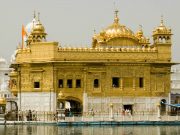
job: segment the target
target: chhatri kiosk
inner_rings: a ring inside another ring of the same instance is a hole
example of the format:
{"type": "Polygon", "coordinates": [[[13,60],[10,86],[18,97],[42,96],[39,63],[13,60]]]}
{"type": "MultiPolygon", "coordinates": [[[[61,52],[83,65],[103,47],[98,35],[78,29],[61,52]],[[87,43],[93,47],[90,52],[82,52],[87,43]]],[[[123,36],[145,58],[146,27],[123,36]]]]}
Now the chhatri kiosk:
{"type": "MultiPolygon", "coordinates": [[[[52,111],[53,112],[60,108],[68,108],[74,113],[84,114],[90,110],[92,110],[96,113],[109,113],[111,106],[113,111],[119,113],[123,110],[129,109],[132,113],[142,112],[143,111],[147,113],[158,113],[157,105],[162,99],[168,103],[169,102],[170,84],[170,72],[172,63],[171,60],[171,38],[172,34],[170,29],[166,27],[162,18],[159,26],[154,29],[152,35],[153,41],[151,44],[149,38],[144,37],[142,27],[135,33],[119,21],[118,12],[115,10],[114,20],[107,28],[102,30],[99,34],[95,34],[92,38],[92,44],[90,48],[84,47],[64,47],[57,42],[49,41],[46,38],[47,34],[43,25],[40,20],[34,17],[32,22],[26,26],[27,36],[27,45],[22,48],[18,48],[11,64],[14,70],[10,75],[12,84],[11,86],[11,90],[18,98],[20,110],[52,111]]],[[[167,109],[166,105],[161,105],[161,114],[165,113],[167,109]]]]}

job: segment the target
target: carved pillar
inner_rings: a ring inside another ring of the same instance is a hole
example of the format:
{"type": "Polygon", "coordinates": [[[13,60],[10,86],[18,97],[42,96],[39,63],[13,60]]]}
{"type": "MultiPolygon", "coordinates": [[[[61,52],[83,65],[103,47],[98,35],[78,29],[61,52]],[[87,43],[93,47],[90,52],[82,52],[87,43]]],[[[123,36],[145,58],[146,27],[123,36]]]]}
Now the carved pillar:
{"type": "Polygon", "coordinates": [[[123,78],[120,78],[120,90],[123,90],[123,78]]]}
{"type": "Polygon", "coordinates": [[[53,96],[53,100],[54,98],[53,103],[53,111],[56,111],[57,107],[56,109],[57,105],[57,101],[58,102],[57,100],[58,90],[57,91],[58,87],[58,75],[57,70],[54,66],[53,71],[53,94],[54,92],[53,96]]]}
{"type": "Polygon", "coordinates": [[[73,77],[72,80],[72,88],[76,88],[76,79],[78,79],[73,77]]]}
{"type": "Polygon", "coordinates": [[[135,90],[136,86],[136,77],[133,77],[133,90],[135,90]]]}
{"type": "Polygon", "coordinates": [[[19,91],[18,89],[19,93],[18,95],[19,101],[19,110],[23,109],[21,107],[21,97],[22,99],[21,90],[21,67],[18,63],[18,70],[17,68],[18,72],[18,87],[19,91]]]}
{"type": "Polygon", "coordinates": [[[58,83],[58,76],[57,69],[55,67],[53,70],[53,88],[55,93],[57,93],[58,83]]]}
{"type": "Polygon", "coordinates": [[[155,91],[157,91],[157,75],[155,75],[155,91]]]}
{"type": "Polygon", "coordinates": [[[67,88],[67,77],[65,75],[63,84],[64,88],[67,88]]]}
{"type": "Polygon", "coordinates": [[[83,113],[86,113],[88,110],[88,96],[86,92],[87,86],[87,82],[88,84],[87,79],[87,74],[86,69],[82,69],[84,70],[83,74],[84,72],[82,85],[83,89],[83,113]]]}
{"type": "Polygon", "coordinates": [[[87,81],[87,74],[86,69],[82,69],[84,70],[83,75],[84,73],[83,77],[82,88],[83,86],[83,91],[86,92],[88,82],[87,81]]]}
{"type": "Polygon", "coordinates": [[[144,92],[146,89],[146,81],[144,77],[143,79],[143,84],[144,92]]]}

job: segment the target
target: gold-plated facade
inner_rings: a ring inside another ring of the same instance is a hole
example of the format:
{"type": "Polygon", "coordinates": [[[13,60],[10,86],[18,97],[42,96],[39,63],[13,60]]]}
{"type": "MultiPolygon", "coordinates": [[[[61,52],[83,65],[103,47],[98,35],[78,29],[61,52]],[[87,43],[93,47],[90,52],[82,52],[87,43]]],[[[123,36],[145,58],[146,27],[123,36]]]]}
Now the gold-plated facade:
{"type": "MultiPolygon", "coordinates": [[[[14,83],[14,84],[11,90],[15,95],[22,93],[32,93],[30,92],[40,93],[44,92],[55,93],[55,101],[59,98],[58,94],[63,92],[63,97],[67,100],[74,100],[79,102],[85,112],[92,106],[92,102],[95,102],[95,99],[101,99],[101,109],[102,110],[107,108],[102,108],[106,104],[104,100],[109,99],[107,102],[112,98],[117,98],[118,102],[113,104],[117,109],[128,97],[128,101],[132,99],[138,99],[144,97],[148,97],[151,99],[158,98],[156,99],[164,98],[168,100],[167,98],[170,91],[170,69],[172,64],[171,59],[171,30],[166,27],[162,20],[159,27],[156,28],[153,32],[153,38],[154,42],[150,44],[149,39],[143,35],[142,27],[140,27],[139,31],[135,34],[127,27],[119,23],[118,12],[115,11],[114,23],[99,33],[94,35],[92,41],[92,47],[88,48],[66,48],[61,46],[56,42],[49,42],[42,39],[46,39],[45,29],[39,20],[32,30],[32,31],[28,38],[28,44],[26,48],[18,49],[14,63],[11,66],[15,69],[10,76],[14,83]],[[123,99],[120,102],[119,99],[123,99]]],[[[96,109],[100,106],[97,104],[96,109]]]]}

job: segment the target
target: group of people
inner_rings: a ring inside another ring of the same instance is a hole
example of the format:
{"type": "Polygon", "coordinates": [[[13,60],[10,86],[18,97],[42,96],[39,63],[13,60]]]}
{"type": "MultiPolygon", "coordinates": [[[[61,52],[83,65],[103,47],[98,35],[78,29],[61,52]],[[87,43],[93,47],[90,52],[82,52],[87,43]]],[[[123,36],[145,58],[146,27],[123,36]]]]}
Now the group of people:
{"type": "MultiPolygon", "coordinates": [[[[27,113],[25,114],[26,116],[26,120],[29,121],[36,121],[37,119],[37,115],[35,111],[33,110],[34,111],[29,110],[25,112],[27,113]]],[[[24,120],[24,116],[23,112],[19,111],[18,116],[19,116],[19,120],[24,120]]]]}
{"type": "Polygon", "coordinates": [[[26,116],[28,122],[29,121],[36,121],[37,119],[37,115],[35,111],[33,110],[34,111],[29,110],[26,116]]]}
{"type": "Polygon", "coordinates": [[[65,109],[64,115],[67,117],[71,117],[72,115],[72,111],[69,109],[65,109]]]}

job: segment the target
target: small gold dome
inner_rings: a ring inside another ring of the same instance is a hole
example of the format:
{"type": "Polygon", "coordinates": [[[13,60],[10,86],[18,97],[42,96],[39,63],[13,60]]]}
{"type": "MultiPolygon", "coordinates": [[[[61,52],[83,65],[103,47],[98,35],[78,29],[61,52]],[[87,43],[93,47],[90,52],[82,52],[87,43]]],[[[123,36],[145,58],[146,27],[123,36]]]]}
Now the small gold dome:
{"type": "Polygon", "coordinates": [[[44,27],[40,21],[39,16],[39,12],[38,15],[38,20],[36,24],[34,26],[31,33],[30,33],[28,37],[27,44],[30,45],[32,41],[33,42],[45,42],[46,41],[46,37],[47,33],[45,32],[45,28],[44,27]]]}
{"type": "Polygon", "coordinates": [[[138,32],[136,33],[136,37],[141,38],[143,35],[142,25],[140,25],[139,28],[138,32]]]}
{"type": "Polygon", "coordinates": [[[150,38],[146,38],[144,35],[141,24],[137,33],[136,34],[137,39],[138,37],[139,43],[139,44],[143,45],[147,45],[150,44],[149,39],[150,38]]]}
{"type": "Polygon", "coordinates": [[[45,31],[45,29],[43,25],[38,21],[38,23],[34,26],[33,31],[35,32],[44,33],[45,31]]]}
{"type": "Polygon", "coordinates": [[[4,98],[0,98],[0,104],[6,104],[6,99],[4,98]]]}
{"type": "Polygon", "coordinates": [[[38,14],[38,20],[34,26],[32,32],[32,33],[36,33],[39,34],[37,33],[44,34],[45,34],[45,29],[40,20],[40,16],[39,18],[40,14],[39,12],[38,14]]]}
{"type": "Polygon", "coordinates": [[[155,31],[155,32],[160,33],[170,33],[171,31],[171,29],[169,29],[163,24],[162,24],[156,28],[155,31]]]}
{"type": "Polygon", "coordinates": [[[153,35],[158,34],[171,34],[171,29],[167,28],[164,24],[163,18],[161,18],[161,22],[159,26],[156,28],[155,29],[153,32],[153,35]]]}

